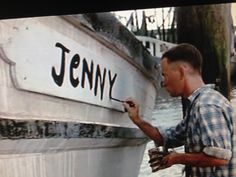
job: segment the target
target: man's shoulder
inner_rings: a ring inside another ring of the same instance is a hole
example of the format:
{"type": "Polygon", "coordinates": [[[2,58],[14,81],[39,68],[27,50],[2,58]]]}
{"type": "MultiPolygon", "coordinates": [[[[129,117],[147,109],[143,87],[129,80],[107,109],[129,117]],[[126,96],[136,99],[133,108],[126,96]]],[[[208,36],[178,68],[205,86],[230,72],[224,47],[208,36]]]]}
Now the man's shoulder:
{"type": "Polygon", "coordinates": [[[230,104],[229,100],[225,97],[218,91],[214,89],[210,88],[206,89],[201,93],[201,94],[199,98],[199,99],[198,103],[202,105],[211,105],[222,106],[223,104],[227,104],[231,105],[230,104]]]}

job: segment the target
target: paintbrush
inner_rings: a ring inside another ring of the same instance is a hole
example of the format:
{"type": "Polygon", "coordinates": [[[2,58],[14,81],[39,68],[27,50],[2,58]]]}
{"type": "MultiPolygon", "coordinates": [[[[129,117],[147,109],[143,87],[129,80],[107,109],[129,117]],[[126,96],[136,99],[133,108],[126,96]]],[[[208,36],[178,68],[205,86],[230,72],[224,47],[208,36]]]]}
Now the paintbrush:
{"type": "MultiPolygon", "coordinates": [[[[125,102],[125,103],[129,104],[130,107],[134,107],[135,106],[133,102],[129,101],[126,101],[114,98],[111,98],[112,100],[123,103],[125,102]]],[[[126,111],[127,111],[127,110],[126,109],[126,111]]]]}

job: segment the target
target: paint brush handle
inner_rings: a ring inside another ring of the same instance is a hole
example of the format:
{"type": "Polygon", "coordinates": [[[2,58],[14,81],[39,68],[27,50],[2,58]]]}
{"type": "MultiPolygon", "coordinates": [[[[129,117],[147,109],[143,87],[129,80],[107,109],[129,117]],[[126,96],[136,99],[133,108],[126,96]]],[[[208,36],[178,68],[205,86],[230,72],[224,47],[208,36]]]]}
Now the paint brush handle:
{"type": "MultiPolygon", "coordinates": [[[[135,106],[133,102],[129,101],[124,101],[119,99],[113,98],[111,98],[112,100],[117,101],[122,103],[127,102],[125,103],[129,104],[130,107],[134,107],[135,106]]],[[[127,109],[125,107],[124,111],[127,112],[127,109]]]]}
{"type": "MultiPolygon", "coordinates": [[[[129,104],[130,107],[135,107],[134,103],[130,101],[124,101],[128,104],[129,104]]],[[[129,111],[125,108],[124,111],[127,112],[129,111]]]]}
{"type": "Polygon", "coordinates": [[[124,101],[125,103],[125,101],[118,99],[115,98],[111,98],[112,100],[123,103],[124,101]]]}
{"type": "Polygon", "coordinates": [[[135,104],[133,102],[129,101],[124,101],[128,104],[129,104],[130,107],[135,107],[135,104]]]}
{"type": "Polygon", "coordinates": [[[125,101],[114,98],[112,98],[112,100],[117,101],[122,103],[127,102],[125,103],[129,104],[130,107],[134,107],[135,106],[133,102],[129,101],[125,101]]]}

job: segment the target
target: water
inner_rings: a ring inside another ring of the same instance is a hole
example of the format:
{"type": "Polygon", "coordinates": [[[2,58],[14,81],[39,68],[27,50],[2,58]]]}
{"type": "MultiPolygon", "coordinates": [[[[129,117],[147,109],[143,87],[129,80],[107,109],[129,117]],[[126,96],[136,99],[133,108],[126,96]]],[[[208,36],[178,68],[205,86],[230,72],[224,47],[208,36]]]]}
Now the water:
{"type": "MultiPolygon", "coordinates": [[[[176,125],[182,118],[182,107],[180,98],[174,98],[165,99],[159,98],[156,104],[153,112],[152,121],[152,125],[164,128],[176,125]]],[[[182,165],[175,165],[169,168],[158,171],[159,172],[152,173],[148,161],[149,159],[148,154],[148,150],[154,147],[154,145],[153,141],[151,141],[147,144],[143,159],[140,169],[139,177],[167,177],[165,176],[172,177],[182,177],[182,170],[184,166],[182,165]]],[[[177,151],[183,151],[183,147],[181,147],[174,149],[177,151]]]]}

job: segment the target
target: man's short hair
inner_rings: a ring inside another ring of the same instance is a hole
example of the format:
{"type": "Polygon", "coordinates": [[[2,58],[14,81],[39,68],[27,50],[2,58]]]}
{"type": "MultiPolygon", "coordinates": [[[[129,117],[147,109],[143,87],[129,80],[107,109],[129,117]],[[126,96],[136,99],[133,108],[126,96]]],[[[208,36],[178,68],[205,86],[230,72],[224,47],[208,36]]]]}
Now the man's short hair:
{"type": "Polygon", "coordinates": [[[202,56],[199,50],[194,46],[190,44],[186,43],[181,43],[183,44],[178,44],[177,46],[173,47],[165,52],[162,56],[161,59],[166,58],[168,59],[168,62],[172,62],[181,61],[188,63],[192,68],[200,73],[201,73],[202,67],[202,63],[203,61],[202,56]]]}

